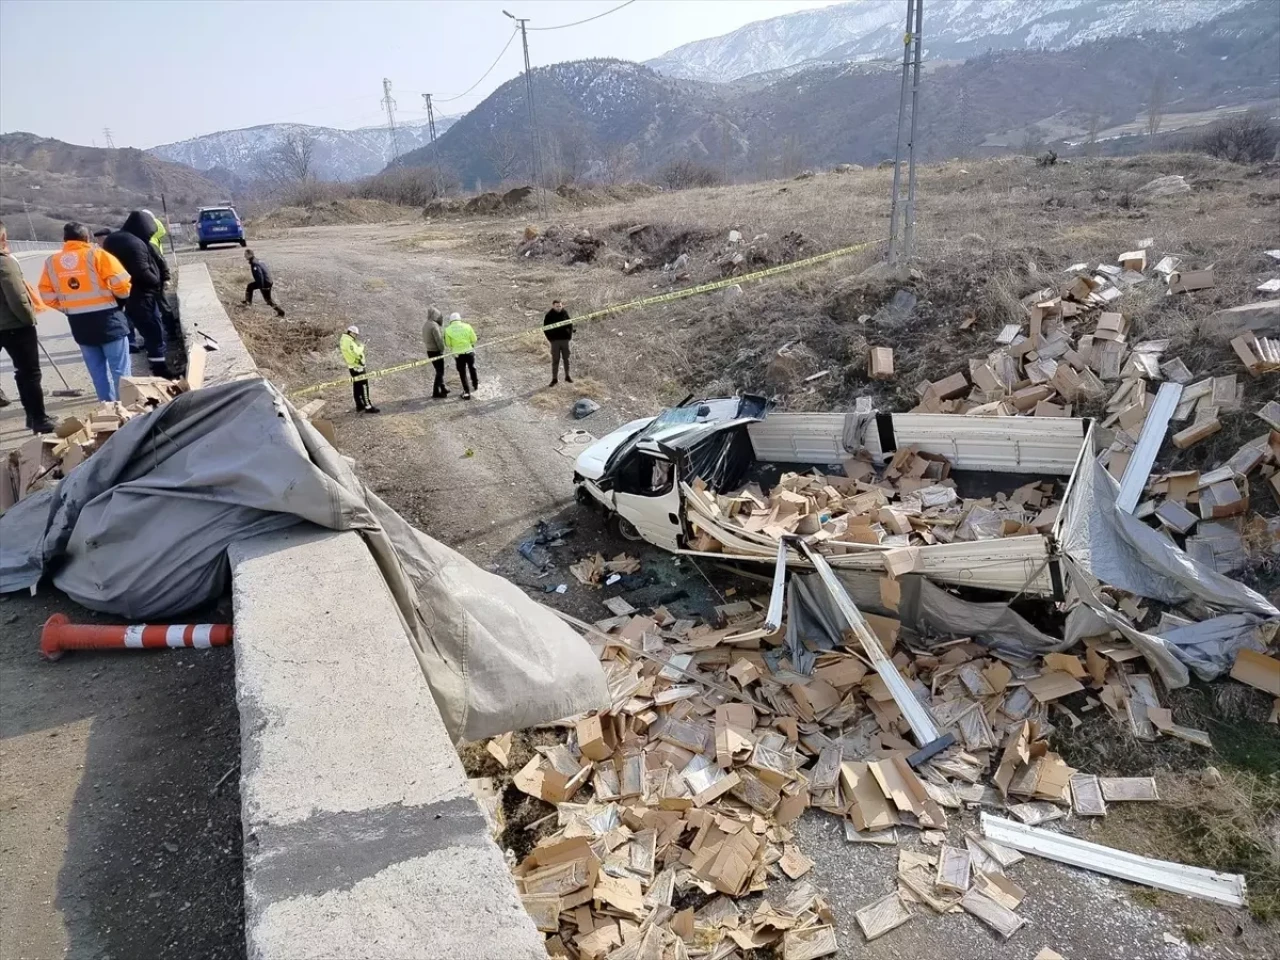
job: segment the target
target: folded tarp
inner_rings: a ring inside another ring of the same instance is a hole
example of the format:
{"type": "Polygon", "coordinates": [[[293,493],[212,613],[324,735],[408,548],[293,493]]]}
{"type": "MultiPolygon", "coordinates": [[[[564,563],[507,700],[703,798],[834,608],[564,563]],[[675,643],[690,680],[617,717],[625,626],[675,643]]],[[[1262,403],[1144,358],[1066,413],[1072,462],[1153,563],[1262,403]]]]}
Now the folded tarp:
{"type": "Polygon", "coordinates": [[[1172,605],[1194,599],[1224,610],[1273,617],[1280,616],[1280,610],[1247,586],[1199,563],[1161,533],[1116,507],[1119,486],[1097,460],[1081,468],[1064,506],[1065,514],[1059,538],[1059,548],[1083,570],[1104,584],[1172,605]]]}
{"type": "MultiPolygon", "coordinates": [[[[461,555],[413,528],[358,480],[343,457],[265,380],[253,379],[193,391],[123,425],[105,446],[53,489],[25,499],[0,518],[0,593],[29,588],[46,576],[78,604],[136,621],[169,619],[222,594],[230,577],[226,549],[231,542],[307,522],[331,529],[359,531],[376,560],[396,602],[424,674],[452,737],[473,740],[603,707],[610,701],[600,664],[583,638],[509,582],[477,567],[461,555]]],[[[310,598],[298,597],[299,615],[305,617],[310,598]]]]}

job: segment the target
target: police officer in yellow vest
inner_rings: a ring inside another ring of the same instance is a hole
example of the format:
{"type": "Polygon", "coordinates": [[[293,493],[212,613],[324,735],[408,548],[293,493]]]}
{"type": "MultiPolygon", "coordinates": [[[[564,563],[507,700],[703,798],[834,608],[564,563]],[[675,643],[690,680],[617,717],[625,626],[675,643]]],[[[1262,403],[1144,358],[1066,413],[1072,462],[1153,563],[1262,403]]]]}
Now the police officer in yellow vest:
{"type": "Polygon", "coordinates": [[[129,325],[118,304],[130,295],[131,278],[117,258],[100,247],[91,246],[89,229],[81,223],[71,222],[64,225],[64,243],[62,250],[47,259],[39,282],[40,297],[48,306],[65,314],[74,340],[79,346],[99,401],[119,400],[119,380],[129,372],[129,325]]]}
{"type": "Polygon", "coordinates": [[[478,339],[474,329],[462,320],[461,315],[455,312],[450,315],[449,322],[443,332],[446,351],[454,356],[456,368],[462,383],[462,399],[471,399],[471,390],[479,389],[474,360],[474,348],[478,339]],[[468,372],[470,379],[468,383],[468,372]]]}
{"type": "MultiPolygon", "coordinates": [[[[340,339],[339,348],[353,378],[365,374],[365,345],[358,338],[360,329],[355,325],[349,325],[340,339]]],[[[353,393],[357,412],[376,413],[380,412],[378,408],[372,404],[369,388],[369,380],[353,380],[353,393]]]]}

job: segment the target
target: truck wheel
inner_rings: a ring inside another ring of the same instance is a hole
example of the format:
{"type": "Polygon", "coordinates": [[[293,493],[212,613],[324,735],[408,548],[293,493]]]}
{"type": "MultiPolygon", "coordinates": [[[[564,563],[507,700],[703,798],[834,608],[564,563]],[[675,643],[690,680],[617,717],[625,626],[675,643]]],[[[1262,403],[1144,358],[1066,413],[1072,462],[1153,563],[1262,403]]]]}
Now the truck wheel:
{"type": "Polygon", "coordinates": [[[241,238],[238,242],[239,242],[239,244],[242,248],[247,246],[247,241],[245,238],[241,238]]]}
{"type": "Polygon", "coordinates": [[[584,486],[578,485],[575,489],[575,498],[578,504],[587,507],[596,507],[599,503],[588,492],[584,486]]]}
{"type": "Polygon", "coordinates": [[[203,251],[207,250],[208,246],[207,242],[201,241],[199,243],[199,250],[203,251]]]}
{"type": "Polygon", "coordinates": [[[629,521],[621,516],[615,515],[613,519],[615,528],[618,534],[624,539],[634,542],[643,541],[643,537],[635,526],[629,521]]]}

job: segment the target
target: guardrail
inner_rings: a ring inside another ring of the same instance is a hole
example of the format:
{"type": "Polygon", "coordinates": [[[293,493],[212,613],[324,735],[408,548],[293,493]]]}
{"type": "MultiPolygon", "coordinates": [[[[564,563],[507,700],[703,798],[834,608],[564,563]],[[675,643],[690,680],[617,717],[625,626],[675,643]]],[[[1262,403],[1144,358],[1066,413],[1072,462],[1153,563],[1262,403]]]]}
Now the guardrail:
{"type": "Polygon", "coordinates": [[[61,249],[61,244],[52,242],[42,241],[28,241],[11,239],[7,242],[11,252],[54,252],[61,249]]]}

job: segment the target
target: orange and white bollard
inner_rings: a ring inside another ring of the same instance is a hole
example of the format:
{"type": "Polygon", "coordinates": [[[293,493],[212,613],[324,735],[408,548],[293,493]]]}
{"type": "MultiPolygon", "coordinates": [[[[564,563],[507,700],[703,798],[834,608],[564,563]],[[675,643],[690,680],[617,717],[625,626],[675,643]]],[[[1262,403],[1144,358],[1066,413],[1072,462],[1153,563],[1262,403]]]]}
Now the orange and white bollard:
{"type": "Polygon", "coordinates": [[[71,650],[149,649],[162,648],[205,648],[230,645],[233,634],[232,626],[226,624],[132,625],[96,625],[72,624],[64,614],[54,614],[46,622],[42,630],[40,649],[41,657],[51,661],[59,659],[64,651],[71,650]]]}

